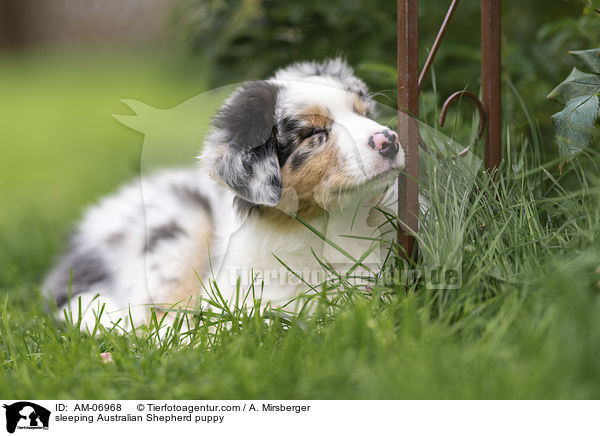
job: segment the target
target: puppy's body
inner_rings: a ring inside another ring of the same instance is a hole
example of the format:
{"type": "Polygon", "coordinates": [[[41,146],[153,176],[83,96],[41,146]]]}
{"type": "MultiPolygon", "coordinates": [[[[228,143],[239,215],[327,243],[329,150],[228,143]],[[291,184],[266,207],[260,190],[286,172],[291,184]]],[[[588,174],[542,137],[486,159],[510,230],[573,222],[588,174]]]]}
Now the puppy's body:
{"type": "MultiPolygon", "coordinates": [[[[187,303],[203,293],[211,277],[215,278],[220,291],[226,299],[233,299],[238,286],[247,289],[253,282],[263,301],[278,307],[324,280],[318,258],[334,263],[350,262],[347,257],[358,259],[370,245],[369,241],[344,239],[343,234],[373,236],[374,224],[370,230],[364,224],[372,206],[381,205],[383,194],[405,162],[396,134],[371,119],[373,104],[364,85],[342,61],[334,60],[321,63],[296,64],[279,72],[270,80],[243,84],[227,101],[215,119],[201,156],[202,167],[198,169],[165,172],[128,186],[90,210],[76,231],[67,253],[48,277],[44,287],[61,304],[66,304],[70,283],[74,299],[81,297],[84,307],[98,294],[106,305],[104,323],[128,318],[130,309],[135,323],[146,322],[149,305],[169,306],[179,302],[187,303]],[[344,255],[330,249],[333,245],[343,247],[344,255]],[[326,244],[318,234],[325,235],[334,244],[326,244]],[[301,278],[293,276],[288,269],[300,274],[301,278]]],[[[93,324],[94,314],[89,310],[86,315],[88,325],[93,324]]]]}
{"type": "MultiPolygon", "coordinates": [[[[143,322],[146,318],[149,304],[163,305],[187,299],[202,289],[196,274],[204,278],[209,277],[210,259],[218,265],[228,243],[228,235],[236,230],[236,218],[233,209],[222,207],[223,202],[233,202],[233,195],[209,179],[205,173],[193,169],[164,172],[126,186],[88,211],[70,239],[67,253],[46,280],[45,289],[52,292],[59,305],[66,304],[70,285],[74,301],[81,297],[85,309],[98,293],[106,306],[106,311],[115,321],[120,317],[127,321],[130,304],[134,319],[143,322]]],[[[94,318],[90,309],[86,314],[90,322],[94,318]]]]}

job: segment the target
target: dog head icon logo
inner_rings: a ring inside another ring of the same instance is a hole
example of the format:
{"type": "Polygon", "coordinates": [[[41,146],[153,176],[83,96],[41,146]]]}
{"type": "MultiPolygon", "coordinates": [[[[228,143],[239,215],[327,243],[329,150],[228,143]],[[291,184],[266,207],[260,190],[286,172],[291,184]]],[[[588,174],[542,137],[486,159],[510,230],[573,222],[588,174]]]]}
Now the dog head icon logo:
{"type": "Polygon", "coordinates": [[[6,428],[9,433],[14,433],[17,428],[32,429],[47,429],[49,425],[49,421],[51,412],[43,407],[31,402],[19,402],[9,405],[2,405],[6,410],[6,428]]]}

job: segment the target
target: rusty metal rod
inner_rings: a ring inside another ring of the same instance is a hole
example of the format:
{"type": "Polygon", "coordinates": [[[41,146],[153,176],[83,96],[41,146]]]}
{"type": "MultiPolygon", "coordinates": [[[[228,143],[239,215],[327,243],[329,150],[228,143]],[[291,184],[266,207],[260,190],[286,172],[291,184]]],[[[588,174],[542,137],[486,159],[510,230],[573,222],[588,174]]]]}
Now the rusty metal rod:
{"type": "Polygon", "coordinates": [[[419,93],[418,80],[418,0],[397,0],[397,56],[398,78],[398,131],[400,140],[406,155],[406,169],[400,176],[398,182],[398,193],[399,197],[398,212],[400,222],[404,224],[398,227],[398,239],[400,246],[404,249],[406,257],[410,259],[413,255],[414,237],[411,232],[416,233],[418,224],[418,142],[419,138],[418,125],[415,119],[418,115],[418,97],[419,93]]]}
{"type": "Polygon", "coordinates": [[[481,69],[482,91],[482,102],[488,118],[485,154],[485,165],[488,170],[492,171],[499,166],[501,158],[501,34],[501,0],[481,0],[481,44],[482,56],[481,69]]]}
{"type": "Polygon", "coordinates": [[[459,0],[452,0],[451,4],[446,14],[433,44],[430,52],[426,60],[418,80],[418,86],[419,92],[423,86],[436,55],[449,26],[452,19],[455,11],[458,5],[459,0]]]}

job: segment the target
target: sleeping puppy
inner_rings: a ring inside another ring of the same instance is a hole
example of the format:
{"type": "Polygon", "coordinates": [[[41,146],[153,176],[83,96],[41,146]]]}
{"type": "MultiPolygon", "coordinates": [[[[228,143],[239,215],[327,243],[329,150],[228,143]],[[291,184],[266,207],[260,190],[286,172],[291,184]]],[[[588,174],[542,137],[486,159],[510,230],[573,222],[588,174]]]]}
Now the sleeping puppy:
{"type": "MultiPolygon", "coordinates": [[[[243,83],[226,101],[216,116],[203,148],[200,168],[164,172],[126,186],[88,211],[71,239],[68,250],[48,276],[43,288],[61,305],[76,306],[80,297],[83,309],[91,306],[84,315],[83,325],[93,326],[99,304],[106,304],[101,322],[109,326],[121,317],[123,325],[128,325],[130,312],[135,325],[147,322],[150,306],[194,305],[199,297],[218,290],[226,300],[234,301],[237,293],[252,287],[264,306],[280,307],[303,293],[317,291],[324,281],[323,262],[348,271],[373,243],[367,238],[376,235],[382,221],[372,220],[372,207],[395,203],[393,188],[398,173],[404,166],[404,155],[396,133],[373,120],[374,104],[364,84],[342,60],[334,59],[319,63],[311,62],[294,64],[279,71],[269,80],[243,83]]],[[[370,257],[362,259],[361,265],[380,263],[379,250],[372,250],[370,257]]]]}

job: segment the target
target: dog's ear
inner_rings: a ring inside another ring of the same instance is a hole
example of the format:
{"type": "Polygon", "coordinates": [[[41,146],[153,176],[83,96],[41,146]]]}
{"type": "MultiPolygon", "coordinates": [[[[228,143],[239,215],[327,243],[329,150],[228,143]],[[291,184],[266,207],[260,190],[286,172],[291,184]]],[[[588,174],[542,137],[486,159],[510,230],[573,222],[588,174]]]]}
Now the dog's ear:
{"type": "Polygon", "coordinates": [[[275,111],[279,87],[271,82],[264,81],[246,82],[227,100],[213,121],[213,129],[209,135],[202,155],[202,159],[212,177],[234,191],[237,196],[253,204],[260,205],[275,206],[279,203],[282,193],[282,185],[279,162],[277,156],[275,111]]]}

